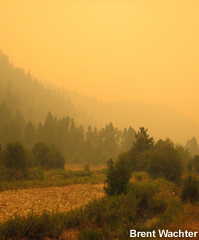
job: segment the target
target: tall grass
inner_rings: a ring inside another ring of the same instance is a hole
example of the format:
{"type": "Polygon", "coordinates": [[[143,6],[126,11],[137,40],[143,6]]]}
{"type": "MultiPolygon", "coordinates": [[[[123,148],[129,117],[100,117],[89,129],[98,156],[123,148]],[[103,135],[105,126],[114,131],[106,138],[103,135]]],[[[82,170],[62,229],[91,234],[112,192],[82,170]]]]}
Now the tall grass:
{"type": "Polygon", "coordinates": [[[39,169],[33,169],[30,174],[29,178],[23,180],[1,181],[0,182],[0,191],[16,189],[34,188],[41,187],[50,187],[54,186],[56,187],[60,186],[64,186],[72,184],[78,184],[87,183],[96,184],[104,181],[105,175],[104,173],[93,171],[80,170],[76,171],[55,170],[51,170],[47,171],[41,173],[39,169]]]}

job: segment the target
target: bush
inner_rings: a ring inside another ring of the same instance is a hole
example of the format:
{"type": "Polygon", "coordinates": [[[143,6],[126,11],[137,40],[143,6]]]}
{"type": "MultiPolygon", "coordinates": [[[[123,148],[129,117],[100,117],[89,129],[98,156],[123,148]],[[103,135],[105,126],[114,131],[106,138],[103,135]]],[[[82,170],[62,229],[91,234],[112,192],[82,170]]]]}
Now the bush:
{"type": "Polygon", "coordinates": [[[148,172],[153,178],[157,178],[162,177],[170,181],[177,182],[181,181],[181,177],[183,172],[183,167],[181,159],[179,154],[174,148],[170,147],[165,147],[167,148],[160,149],[156,149],[152,152],[149,163],[148,172]]]}
{"type": "MultiPolygon", "coordinates": [[[[158,224],[158,228],[160,228],[165,229],[163,228],[168,227],[168,223],[169,224],[172,226],[174,225],[175,227],[176,222],[175,222],[177,219],[177,222],[180,217],[181,219],[181,215],[183,211],[184,211],[182,202],[181,201],[178,197],[174,197],[174,198],[167,199],[166,206],[166,208],[163,214],[160,215],[160,218],[158,224]]],[[[180,222],[181,224],[181,221],[180,222]]]]}
{"type": "Polygon", "coordinates": [[[105,182],[107,185],[107,187],[104,187],[105,192],[110,196],[113,195],[121,195],[122,193],[126,194],[127,192],[127,185],[130,179],[132,174],[126,161],[120,158],[116,164],[113,163],[112,159],[110,159],[107,164],[107,176],[105,182]]]}
{"type": "Polygon", "coordinates": [[[32,150],[32,151],[34,158],[35,165],[45,166],[49,166],[49,152],[50,150],[48,145],[42,142],[39,142],[35,144],[32,150]]]}
{"type": "Polygon", "coordinates": [[[79,240],[101,240],[102,238],[102,233],[100,231],[92,229],[88,229],[84,231],[83,234],[82,233],[79,237],[79,240]]]}
{"type": "Polygon", "coordinates": [[[49,146],[43,142],[39,142],[35,144],[32,150],[33,156],[34,154],[35,165],[39,165],[45,168],[60,168],[64,169],[64,167],[65,161],[63,156],[59,150],[59,149],[54,146],[55,145],[49,146]]]}
{"type": "Polygon", "coordinates": [[[0,239],[44,239],[44,237],[48,237],[51,238],[59,236],[61,233],[62,222],[62,218],[61,214],[48,213],[48,215],[45,211],[42,215],[36,215],[32,213],[25,217],[16,216],[1,224],[0,227],[0,239]]]}
{"type": "Polygon", "coordinates": [[[41,215],[36,215],[33,213],[25,217],[16,217],[4,223],[0,224],[0,239],[43,239],[48,236],[51,239],[59,239],[61,232],[67,229],[76,229],[80,231],[79,240],[123,239],[129,239],[129,229],[133,226],[139,231],[143,231],[143,228],[150,230],[146,224],[147,220],[153,219],[158,214],[164,212],[166,207],[166,216],[164,213],[163,218],[165,223],[168,219],[172,219],[172,214],[177,216],[182,209],[181,201],[177,198],[165,199],[160,192],[165,193],[165,185],[169,184],[168,189],[172,192],[172,183],[160,179],[149,182],[137,182],[131,183],[127,194],[122,194],[119,196],[107,196],[100,199],[95,199],[84,206],[72,210],[66,213],[47,213],[45,212],[41,215]]]}
{"type": "Polygon", "coordinates": [[[155,182],[149,182],[149,183],[138,181],[140,182],[135,182],[131,183],[129,190],[129,195],[131,195],[131,197],[136,199],[139,203],[139,207],[141,211],[143,209],[145,210],[150,207],[151,203],[151,201],[154,195],[158,190],[159,186],[156,185],[155,182]]]}
{"type": "Polygon", "coordinates": [[[194,177],[190,176],[186,178],[184,182],[184,187],[181,194],[181,199],[184,201],[190,201],[192,203],[196,201],[199,201],[199,181],[194,177]]]}
{"type": "Polygon", "coordinates": [[[42,180],[44,179],[44,175],[42,169],[37,167],[33,168],[27,171],[27,179],[30,180],[42,180]]]}
{"type": "Polygon", "coordinates": [[[26,172],[22,171],[21,169],[7,168],[3,165],[0,165],[0,181],[4,182],[5,181],[12,182],[10,181],[20,180],[24,180],[22,179],[26,178],[26,172]]]}
{"type": "Polygon", "coordinates": [[[60,151],[56,146],[52,145],[50,146],[49,157],[49,167],[56,168],[60,168],[64,169],[65,161],[64,157],[60,151]]]}
{"type": "Polygon", "coordinates": [[[199,172],[199,155],[195,155],[192,162],[192,165],[194,169],[198,174],[199,172]]]}
{"type": "Polygon", "coordinates": [[[24,171],[26,170],[26,164],[27,166],[25,150],[23,146],[23,145],[16,141],[16,142],[13,143],[11,142],[6,145],[4,152],[4,163],[7,168],[9,168],[24,171]]]}
{"type": "Polygon", "coordinates": [[[85,163],[84,170],[85,171],[90,171],[90,166],[88,162],[86,165],[85,163]]]}

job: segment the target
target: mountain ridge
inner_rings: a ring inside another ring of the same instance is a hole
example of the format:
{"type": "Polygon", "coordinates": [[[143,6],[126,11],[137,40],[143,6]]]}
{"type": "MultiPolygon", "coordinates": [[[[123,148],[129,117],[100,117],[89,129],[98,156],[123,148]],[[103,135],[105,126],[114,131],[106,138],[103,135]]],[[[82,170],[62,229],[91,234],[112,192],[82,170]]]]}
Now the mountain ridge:
{"type": "Polygon", "coordinates": [[[16,112],[18,108],[23,114],[26,120],[29,121],[41,122],[45,120],[46,115],[49,111],[59,118],[67,115],[74,119],[78,124],[86,127],[91,124],[94,127],[101,128],[110,122],[112,122],[116,127],[121,128],[132,126],[133,128],[137,129],[141,126],[145,126],[156,139],[169,137],[173,140],[173,141],[183,143],[194,136],[199,137],[199,125],[191,119],[184,115],[178,110],[171,106],[159,104],[151,104],[140,102],[121,101],[115,102],[106,102],[93,97],[89,97],[76,91],[72,91],[64,89],[46,81],[40,81],[37,79],[32,77],[29,72],[25,73],[23,69],[14,67],[12,63],[10,63],[9,58],[0,51],[0,102],[5,101],[11,111],[16,112]]]}

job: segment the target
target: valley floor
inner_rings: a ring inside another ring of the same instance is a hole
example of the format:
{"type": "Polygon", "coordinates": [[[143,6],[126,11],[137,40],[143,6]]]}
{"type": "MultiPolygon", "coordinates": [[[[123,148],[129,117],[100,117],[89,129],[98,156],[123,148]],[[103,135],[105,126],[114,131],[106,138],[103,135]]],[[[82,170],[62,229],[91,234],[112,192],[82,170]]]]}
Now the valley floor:
{"type": "Polygon", "coordinates": [[[24,216],[32,212],[39,213],[39,214],[45,211],[54,211],[65,212],[71,209],[78,207],[87,203],[94,198],[101,198],[104,194],[103,187],[103,183],[99,184],[76,184],[67,186],[59,187],[51,187],[41,188],[27,189],[11,190],[0,192],[0,222],[3,222],[13,216],[18,215],[24,216]]]}

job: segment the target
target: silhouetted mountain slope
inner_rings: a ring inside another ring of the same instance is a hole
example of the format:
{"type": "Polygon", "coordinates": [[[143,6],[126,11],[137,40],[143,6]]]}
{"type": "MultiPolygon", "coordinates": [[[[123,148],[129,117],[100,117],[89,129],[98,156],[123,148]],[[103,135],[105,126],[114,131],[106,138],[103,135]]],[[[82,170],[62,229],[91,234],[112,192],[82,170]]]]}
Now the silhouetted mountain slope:
{"type": "Polygon", "coordinates": [[[64,94],[57,90],[53,90],[49,88],[45,88],[43,84],[36,79],[33,79],[29,73],[25,73],[23,69],[19,68],[14,68],[7,57],[0,51],[0,102],[5,101],[12,114],[14,113],[19,109],[22,113],[25,119],[30,120],[34,122],[44,121],[46,116],[47,112],[51,111],[55,116],[60,117],[68,115],[72,117],[76,118],[78,114],[75,107],[72,103],[69,97],[65,96],[64,94]]]}
{"type": "Polygon", "coordinates": [[[92,115],[96,121],[98,127],[104,126],[105,123],[111,122],[117,127],[121,129],[124,127],[132,126],[134,129],[138,129],[140,126],[144,126],[148,128],[151,135],[155,137],[155,139],[164,138],[168,137],[169,138],[176,142],[185,143],[187,139],[189,139],[194,136],[199,137],[199,128],[198,124],[191,119],[184,115],[178,110],[171,106],[160,104],[149,104],[141,102],[119,101],[121,102],[105,102],[79,94],[75,92],[71,92],[67,91],[67,94],[71,99],[74,104],[77,108],[84,109],[87,113],[92,115]]]}
{"type": "Polygon", "coordinates": [[[24,69],[14,68],[7,57],[0,51],[0,103],[4,100],[10,110],[12,115],[16,113],[17,109],[22,113],[26,121],[30,120],[37,123],[45,120],[46,115],[50,110],[53,115],[59,118],[65,116],[69,116],[75,120],[76,124],[81,125],[86,129],[89,124],[100,129],[111,122],[117,127],[121,129],[131,126],[136,129],[141,126],[144,126],[149,129],[149,133],[155,137],[155,139],[170,137],[174,141],[184,143],[194,136],[198,138],[199,136],[199,129],[198,124],[191,119],[185,116],[179,111],[168,105],[147,104],[142,102],[132,102],[124,101],[107,103],[73,91],[64,90],[52,84],[42,82],[32,78],[30,74],[23,71],[24,69]]]}

